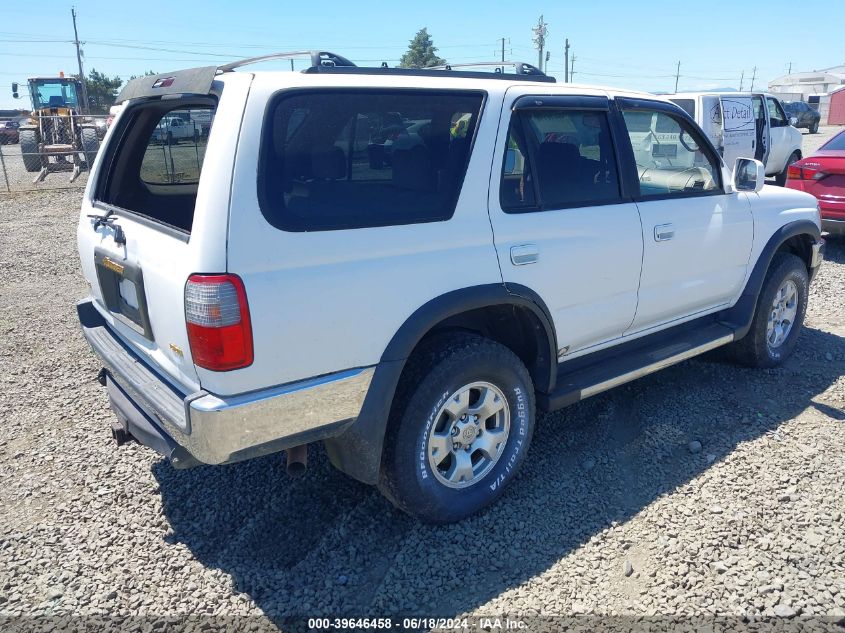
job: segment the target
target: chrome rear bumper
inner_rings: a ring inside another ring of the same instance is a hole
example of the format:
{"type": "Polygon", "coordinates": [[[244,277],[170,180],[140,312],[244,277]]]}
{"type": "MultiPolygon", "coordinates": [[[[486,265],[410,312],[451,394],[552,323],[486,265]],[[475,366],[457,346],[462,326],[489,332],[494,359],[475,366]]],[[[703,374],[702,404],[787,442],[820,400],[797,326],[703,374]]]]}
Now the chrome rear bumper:
{"type": "MultiPolygon", "coordinates": [[[[198,461],[207,464],[223,464],[251,458],[337,435],[356,419],[360,413],[375,367],[358,368],[249,393],[232,396],[218,396],[207,392],[185,393],[138,356],[111,329],[89,299],[78,304],[77,309],[85,338],[100,358],[110,378],[120,387],[137,411],[198,461]]],[[[124,404],[121,417],[128,415],[124,404]]],[[[175,463],[179,458],[167,454],[175,463]]]]}

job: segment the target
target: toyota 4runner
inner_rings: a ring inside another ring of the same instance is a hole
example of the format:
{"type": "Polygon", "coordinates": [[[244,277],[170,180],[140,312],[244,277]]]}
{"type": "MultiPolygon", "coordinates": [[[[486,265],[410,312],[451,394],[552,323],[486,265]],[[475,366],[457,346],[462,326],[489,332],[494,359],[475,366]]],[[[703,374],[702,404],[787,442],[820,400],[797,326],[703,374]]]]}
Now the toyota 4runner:
{"type": "Polygon", "coordinates": [[[305,72],[244,72],[245,62],[139,78],[127,84],[118,101],[124,103],[93,166],[81,211],[77,243],[91,295],[77,306],[84,335],[105,366],[99,379],[108,388],[117,440],[136,439],[166,456],[175,467],[229,463],[285,450],[290,472],[304,470],[308,444],[322,441],[333,465],[360,481],[375,484],[401,509],[431,523],[460,520],[493,502],[512,480],[528,451],[537,411],[552,411],[722,345],[748,366],[773,367],[792,352],[803,324],[810,282],[823,257],[816,199],[793,190],[764,186],[764,166],[752,159],[739,159],[732,172],[688,114],[671,102],[652,95],[560,84],[526,64],[515,64],[513,73],[433,69],[360,68],[332,53],[312,52],[305,72]],[[210,133],[189,146],[157,144],[157,126],[171,118],[211,120],[210,133]],[[677,136],[673,151],[638,129],[643,119],[677,136]]]}

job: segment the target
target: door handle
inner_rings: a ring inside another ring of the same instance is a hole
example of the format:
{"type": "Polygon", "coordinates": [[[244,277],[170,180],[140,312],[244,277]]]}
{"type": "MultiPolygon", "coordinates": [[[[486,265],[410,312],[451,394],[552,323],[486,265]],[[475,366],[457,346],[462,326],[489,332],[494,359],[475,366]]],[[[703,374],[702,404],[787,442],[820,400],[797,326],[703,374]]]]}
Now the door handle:
{"type": "Polygon", "coordinates": [[[539,259],[539,248],[534,244],[523,244],[525,245],[513,246],[510,250],[510,256],[512,264],[517,266],[536,263],[539,259]]]}
{"type": "Polygon", "coordinates": [[[654,228],[654,239],[658,242],[671,240],[674,236],[674,227],[671,223],[667,224],[656,225],[654,228]]]}

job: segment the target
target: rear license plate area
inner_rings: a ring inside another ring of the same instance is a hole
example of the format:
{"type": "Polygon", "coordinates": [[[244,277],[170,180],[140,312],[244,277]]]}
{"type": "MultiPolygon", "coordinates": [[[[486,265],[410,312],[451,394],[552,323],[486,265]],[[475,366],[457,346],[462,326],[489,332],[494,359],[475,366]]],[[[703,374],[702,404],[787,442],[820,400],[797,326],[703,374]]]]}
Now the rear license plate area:
{"type": "Polygon", "coordinates": [[[123,322],[149,340],[154,340],[147,310],[142,270],[139,266],[111,255],[98,247],[95,251],[95,265],[101,292],[106,308],[123,322]]]}

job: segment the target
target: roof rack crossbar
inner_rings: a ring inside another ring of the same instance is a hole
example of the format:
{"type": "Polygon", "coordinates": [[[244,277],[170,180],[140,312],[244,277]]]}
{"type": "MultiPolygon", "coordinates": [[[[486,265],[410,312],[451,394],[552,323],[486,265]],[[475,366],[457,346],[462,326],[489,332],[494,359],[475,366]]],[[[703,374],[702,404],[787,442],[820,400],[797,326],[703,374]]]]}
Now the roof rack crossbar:
{"type": "Polygon", "coordinates": [[[300,51],[280,52],[254,57],[234,61],[218,67],[218,72],[228,72],[240,67],[264,61],[282,59],[292,59],[306,57],[310,59],[311,68],[326,67],[356,67],[354,63],[340,55],[326,51],[314,50],[300,51]]]}
{"type": "MultiPolygon", "coordinates": [[[[517,61],[490,61],[488,62],[475,62],[455,64],[446,64],[438,66],[430,67],[430,69],[437,70],[445,70],[449,71],[460,68],[485,67],[491,67],[500,68],[508,66],[514,68],[514,73],[518,75],[523,75],[546,76],[544,72],[529,63],[517,61]]],[[[501,69],[496,71],[500,73],[504,73],[501,69]]]]}

